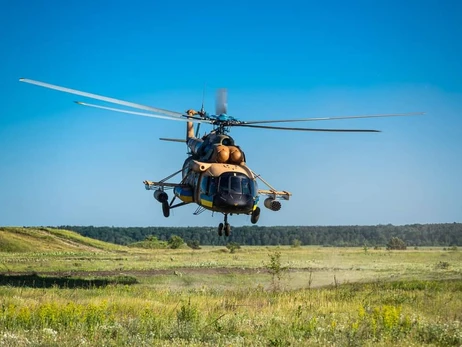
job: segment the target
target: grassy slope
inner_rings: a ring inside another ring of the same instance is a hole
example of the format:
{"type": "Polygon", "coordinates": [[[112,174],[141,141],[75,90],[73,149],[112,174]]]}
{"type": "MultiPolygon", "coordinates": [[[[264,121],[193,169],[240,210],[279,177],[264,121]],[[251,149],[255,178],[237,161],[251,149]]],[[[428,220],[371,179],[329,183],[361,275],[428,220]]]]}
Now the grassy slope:
{"type": "Polygon", "coordinates": [[[82,236],[74,232],[64,230],[44,228],[3,227],[0,227],[0,252],[45,252],[56,251],[65,252],[88,251],[92,252],[99,251],[113,251],[122,248],[119,246],[82,236]]]}

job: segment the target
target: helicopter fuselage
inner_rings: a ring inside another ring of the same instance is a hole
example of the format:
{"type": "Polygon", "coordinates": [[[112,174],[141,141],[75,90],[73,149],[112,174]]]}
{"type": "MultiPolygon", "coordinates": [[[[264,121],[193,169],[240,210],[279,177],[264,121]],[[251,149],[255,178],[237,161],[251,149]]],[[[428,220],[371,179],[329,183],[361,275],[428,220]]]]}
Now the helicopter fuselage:
{"type": "Polygon", "coordinates": [[[174,187],[174,195],[182,201],[186,203],[195,203],[209,210],[223,213],[236,214],[249,214],[256,209],[259,200],[258,195],[258,185],[252,173],[247,167],[239,165],[223,163],[211,163],[196,161],[191,155],[184,163],[182,173],[182,184],[174,187]]]}
{"type": "Polygon", "coordinates": [[[194,202],[206,209],[223,213],[236,214],[249,214],[256,209],[258,202],[258,186],[252,171],[245,165],[245,154],[234,142],[233,138],[224,134],[213,132],[201,138],[196,138],[191,130],[193,125],[188,123],[186,140],[189,151],[189,157],[185,160],[182,170],[182,185],[174,188],[174,195],[186,203],[194,202]]]}

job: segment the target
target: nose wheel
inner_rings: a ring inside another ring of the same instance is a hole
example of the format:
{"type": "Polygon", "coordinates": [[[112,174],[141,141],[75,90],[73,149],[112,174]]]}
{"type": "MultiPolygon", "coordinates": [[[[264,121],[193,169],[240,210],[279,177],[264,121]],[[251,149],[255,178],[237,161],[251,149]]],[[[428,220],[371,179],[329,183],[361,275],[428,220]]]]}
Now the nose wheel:
{"type": "Polygon", "coordinates": [[[224,227],[223,223],[220,223],[218,226],[218,235],[221,236],[223,235],[223,227],[224,227]]]}
{"type": "Polygon", "coordinates": [[[258,222],[260,214],[260,208],[258,207],[256,207],[256,209],[252,211],[251,218],[251,222],[252,224],[256,224],[258,222]]]}
{"type": "Polygon", "coordinates": [[[218,227],[218,235],[221,236],[223,235],[223,231],[226,237],[230,236],[231,231],[231,227],[227,220],[228,215],[226,213],[224,216],[224,223],[220,223],[218,227]]]}

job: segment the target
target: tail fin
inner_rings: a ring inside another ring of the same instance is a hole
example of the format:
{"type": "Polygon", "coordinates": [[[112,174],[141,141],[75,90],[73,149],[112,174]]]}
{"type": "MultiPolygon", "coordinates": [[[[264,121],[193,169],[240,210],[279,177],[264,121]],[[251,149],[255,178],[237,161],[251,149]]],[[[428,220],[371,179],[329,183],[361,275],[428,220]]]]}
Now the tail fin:
{"type": "MultiPolygon", "coordinates": [[[[193,122],[187,122],[186,131],[186,140],[187,142],[189,138],[193,138],[195,137],[194,133],[194,129],[193,122]]],[[[191,109],[185,112],[190,117],[192,117],[198,114],[198,112],[194,110],[191,109]]]]}
{"type": "MultiPolygon", "coordinates": [[[[194,135],[194,130],[193,123],[188,121],[187,126],[186,136],[186,140],[187,142],[189,138],[197,138],[199,137],[200,123],[197,124],[196,131],[194,135]]],[[[205,82],[203,91],[202,100],[201,110],[199,112],[192,110],[188,110],[187,112],[188,116],[193,117],[191,116],[197,115],[201,115],[199,116],[204,117],[205,115],[204,103],[205,97],[205,82]]]]}
{"type": "Polygon", "coordinates": [[[190,138],[196,137],[195,136],[194,131],[194,127],[192,122],[187,122],[187,128],[186,137],[186,141],[190,138]]]}

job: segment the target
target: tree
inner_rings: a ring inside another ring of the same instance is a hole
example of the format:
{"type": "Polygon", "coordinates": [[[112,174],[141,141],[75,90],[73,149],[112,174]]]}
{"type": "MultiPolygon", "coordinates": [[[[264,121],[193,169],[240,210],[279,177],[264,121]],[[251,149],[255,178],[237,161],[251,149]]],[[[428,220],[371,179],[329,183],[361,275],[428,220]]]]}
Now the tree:
{"type": "MultiPolygon", "coordinates": [[[[437,224],[418,224],[395,226],[390,224],[370,226],[283,226],[271,227],[249,226],[237,227],[233,229],[233,240],[243,245],[268,245],[272,244],[291,245],[294,239],[300,240],[302,245],[345,246],[362,246],[366,243],[369,245],[386,246],[392,236],[405,240],[407,246],[440,246],[445,247],[462,246],[462,223],[441,223],[437,224]]],[[[75,231],[82,235],[108,242],[127,245],[143,240],[150,235],[156,236],[160,242],[167,241],[171,235],[176,235],[187,241],[196,239],[203,245],[222,245],[222,240],[216,232],[211,233],[210,227],[133,227],[127,228],[107,226],[103,227],[85,226],[61,226],[57,228],[75,231]]]]}
{"type": "Polygon", "coordinates": [[[269,263],[266,264],[266,268],[267,268],[272,277],[272,281],[273,289],[277,291],[280,287],[280,282],[284,274],[288,269],[288,267],[286,267],[282,266],[281,259],[281,251],[277,250],[267,255],[270,257],[269,263]]]}
{"type": "Polygon", "coordinates": [[[389,241],[387,245],[387,250],[406,250],[407,247],[405,242],[401,239],[397,237],[392,237],[389,241]]]}
{"type": "Polygon", "coordinates": [[[168,241],[168,243],[169,247],[173,249],[177,249],[181,247],[184,243],[184,241],[181,237],[174,235],[172,235],[168,241]]]}

